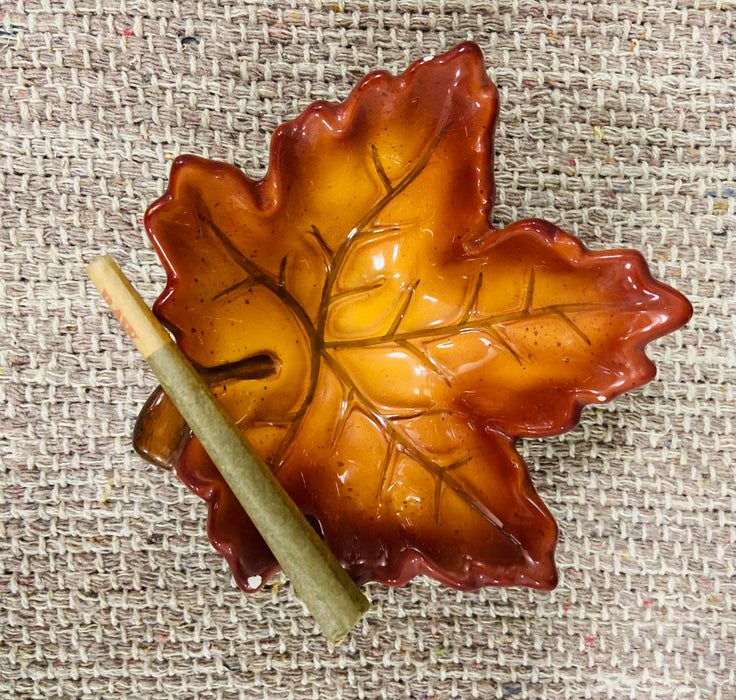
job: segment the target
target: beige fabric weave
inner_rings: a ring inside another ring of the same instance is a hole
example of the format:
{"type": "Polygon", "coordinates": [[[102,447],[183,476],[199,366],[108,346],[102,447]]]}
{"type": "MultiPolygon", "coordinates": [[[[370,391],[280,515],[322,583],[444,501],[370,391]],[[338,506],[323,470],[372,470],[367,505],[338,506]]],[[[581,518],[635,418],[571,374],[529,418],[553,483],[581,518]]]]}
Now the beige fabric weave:
{"type": "Polygon", "coordinates": [[[0,3],[0,392],[2,468],[0,472],[0,696],[16,698],[363,698],[732,699],[736,693],[735,660],[734,301],[736,150],[736,12],[730,0],[624,2],[449,1],[286,2],[28,1],[0,3]],[[205,507],[169,474],[141,462],[131,450],[132,423],[155,382],[85,277],[84,264],[109,251],[150,303],[162,288],[163,271],[140,225],[144,209],[163,191],[172,158],[185,151],[237,163],[253,176],[265,172],[270,133],[317,98],[343,99],[361,76],[378,67],[400,73],[413,60],[471,38],[480,44],[502,100],[497,142],[497,227],[528,216],[547,217],[595,248],[633,247],[642,251],[657,276],[690,296],[696,312],[687,328],[651,346],[659,377],[646,387],[585,414],[580,428],[560,438],[523,444],[536,486],[560,524],[560,585],[551,595],[517,589],[458,593],[422,578],[401,589],[365,587],[376,606],[342,647],[328,647],[283,578],[258,595],[244,596],[205,537],[205,507]]]}

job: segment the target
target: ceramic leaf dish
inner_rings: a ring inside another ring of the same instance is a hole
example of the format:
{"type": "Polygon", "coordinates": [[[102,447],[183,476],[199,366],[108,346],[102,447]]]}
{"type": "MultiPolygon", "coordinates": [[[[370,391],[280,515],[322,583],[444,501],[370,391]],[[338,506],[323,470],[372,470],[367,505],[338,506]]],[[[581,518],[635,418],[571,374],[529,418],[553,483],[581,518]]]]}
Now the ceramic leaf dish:
{"type": "MultiPolygon", "coordinates": [[[[268,174],[254,182],[233,166],[187,155],[175,160],[167,193],[147,211],[146,227],[169,276],[167,287],[153,308],[247,437],[355,580],[399,585],[422,573],[461,590],[490,585],[523,585],[546,589],[555,586],[557,525],[535,491],[515,444],[519,437],[552,436],[575,426],[584,405],[607,401],[652,379],[656,370],[643,351],[645,344],[684,325],[692,310],[684,296],[652,278],[640,254],[629,250],[594,252],[549,222],[525,219],[499,231],[488,225],[493,201],[493,135],[499,96],[486,74],[482,55],[474,44],[464,44],[437,58],[420,60],[397,78],[381,71],[366,76],[343,104],[316,103],[274,133],[268,174]]],[[[275,559],[199,444],[164,394],[157,390],[141,413],[135,434],[136,449],[153,462],[175,467],[180,478],[209,504],[208,534],[244,590],[258,589],[278,567],[275,559]]]]}

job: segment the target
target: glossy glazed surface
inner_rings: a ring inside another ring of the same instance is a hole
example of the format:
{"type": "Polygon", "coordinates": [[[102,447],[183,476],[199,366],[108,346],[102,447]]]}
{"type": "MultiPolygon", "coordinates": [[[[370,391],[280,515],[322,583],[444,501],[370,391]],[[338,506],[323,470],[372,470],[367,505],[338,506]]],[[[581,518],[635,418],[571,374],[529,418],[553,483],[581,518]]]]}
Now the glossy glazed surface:
{"type": "MultiPolygon", "coordinates": [[[[401,584],[423,572],[457,588],[519,584],[548,589],[557,582],[553,554],[557,536],[556,524],[536,493],[514,444],[517,437],[553,435],[575,426],[583,405],[607,400],[654,377],[655,369],[642,350],[646,343],[685,324],[692,310],[682,295],[652,279],[640,255],[632,251],[590,252],[576,239],[544,221],[527,219],[495,232],[488,223],[493,198],[492,135],[499,101],[477,47],[467,43],[438,58],[419,61],[398,78],[377,72],[366,77],[342,105],[318,103],[274,133],[269,173],[254,183],[234,167],[187,156],[174,162],[168,192],[147,212],[147,228],[168,272],[169,284],[154,308],[189,358],[209,377],[214,391],[355,580],[401,584]]],[[[209,535],[215,547],[227,557],[238,583],[247,591],[260,586],[277,567],[272,556],[195,438],[182,441],[181,429],[160,395],[142,413],[136,433],[137,449],[158,463],[174,462],[182,480],[209,502],[209,535]]]]}

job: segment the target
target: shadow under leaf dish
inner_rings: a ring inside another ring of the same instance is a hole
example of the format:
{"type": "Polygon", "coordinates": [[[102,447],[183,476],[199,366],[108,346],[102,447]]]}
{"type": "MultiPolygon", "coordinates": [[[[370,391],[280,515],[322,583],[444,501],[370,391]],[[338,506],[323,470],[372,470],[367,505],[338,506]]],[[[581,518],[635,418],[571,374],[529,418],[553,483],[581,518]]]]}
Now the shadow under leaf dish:
{"type": "MultiPolygon", "coordinates": [[[[185,155],[174,162],[167,193],[147,211],[146,227],[167,272],[169,284],[153,308],[255,448],[354,579],[400,585],[423,573],[460,590],[489,585],[521,585],[550,590],[556,583],[556,524],[534,489],[515,444],[517,438],[556,435],[577,425],[583,405],[605,401],[651,380],[656,370],[643,351],[645,344],[684,325],[692,311],[684,296],[653,279],[639,253],[627,250],[594,252],[549,222],[525,219],[502,230],[491,229],[493,132],[498,111],[498,92],[487,77],[480,49],[468,42],[437,58],[420,60],[397,78],[381,71],[366,76],[341,105],[318,102],[274,133],[267,176],[256,182],[231,165],[185,155]]],[[[209,503],[208,537],[229,563],[238,584],[247,592],[263,585],[279,566],[199,443],[159,389],[143,409],[136,427],[135,448],[155,464],[174,466],[181,480],[209,503]]]]}

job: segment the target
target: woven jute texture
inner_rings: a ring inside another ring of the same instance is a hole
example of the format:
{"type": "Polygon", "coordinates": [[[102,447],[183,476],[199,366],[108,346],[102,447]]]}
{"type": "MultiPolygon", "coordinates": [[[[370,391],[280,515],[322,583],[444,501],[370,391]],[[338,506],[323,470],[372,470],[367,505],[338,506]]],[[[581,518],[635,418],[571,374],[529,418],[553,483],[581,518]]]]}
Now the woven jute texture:
{"type": "Polygon", "coordinates": [[[733,3],[716,0],[626,2],[432,1],[269,3],[78,0],[31,2],[0,3],[0,387],[2,482],[0,508],[0,696],[14,698],[493,698],[734,699],[736,498],[734,466],[734,302],[736,150],[736,14],[733,3]],[[418,57],[441,52],[468,38],[479,43],[500,93],[494,226],[537,215],[561,225],[594,249],[628,247],[642,251],[657,277],[689,295],[696,313],[687,327],[649,347],[659,375],[646,387],[585,413],[580,427],[559,438],[521,444],[536,486],[560,524],[559,587],[551,593],[492,588],[461,594],[422,577],[399,589],[365,586],[375,606],[343,645],[328,646],[283,576],[254,596],[241,593],[206,537],[205,506],[169,473],[142,462],[130,447],[135,417],[156,382],[85,276],[85,264],[105,251],[114,255],[149,304],[162,289],[165,275],[141,225],[144,208],[164,191],[172,158],[188,152],[236,163],[253,177],[265,173],[271,133],[316,99],[342,100],[362,75],[378,67],[399,73],[418,57]]]}

